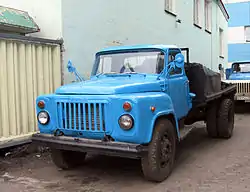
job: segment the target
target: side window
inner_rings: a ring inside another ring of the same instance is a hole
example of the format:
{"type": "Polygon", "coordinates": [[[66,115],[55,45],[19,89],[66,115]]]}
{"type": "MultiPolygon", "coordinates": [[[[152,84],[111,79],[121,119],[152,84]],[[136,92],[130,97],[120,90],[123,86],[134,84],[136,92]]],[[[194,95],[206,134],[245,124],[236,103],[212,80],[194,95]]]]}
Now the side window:
{"type": "MultiPolygon", "coordinates": [[[[178,50],[171,50],[169,51],[168,62],[169,64],[174,61],[175,57],[176,53],[177,54],[181,52],[178,50]]],[[[174,67],[176,68],[172,68],[169,72],[170,76],[171,75],[181,74],[182,73],[182,69],[176,66],[174,67]]],[[[168,69],[170,67],[169,65],[168,69]]]]}

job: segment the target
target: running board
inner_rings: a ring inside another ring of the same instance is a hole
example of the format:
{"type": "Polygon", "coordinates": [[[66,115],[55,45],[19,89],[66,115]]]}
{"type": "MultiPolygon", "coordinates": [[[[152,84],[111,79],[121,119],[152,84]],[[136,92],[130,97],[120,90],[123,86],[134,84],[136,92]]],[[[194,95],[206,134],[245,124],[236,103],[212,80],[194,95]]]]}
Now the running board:
{"type": "Polygon", "coordinates": [[[183,126],[185,127],[181,129],[180,132],[180,140],[182,140],[195,128],[197,128],[193,125],[185,125],[187,126],[183,126]]]}
{"type": "Polygon", "coordinates": [[[179,134],[180,132],[180,140],[182,140],[194,129],[198,128],[202,128],[206,126],[206,125],[205,123],[200,121],[201,122],[197,122],[191,125],[185,125],[184,128],[180,129],[179,134]]]}

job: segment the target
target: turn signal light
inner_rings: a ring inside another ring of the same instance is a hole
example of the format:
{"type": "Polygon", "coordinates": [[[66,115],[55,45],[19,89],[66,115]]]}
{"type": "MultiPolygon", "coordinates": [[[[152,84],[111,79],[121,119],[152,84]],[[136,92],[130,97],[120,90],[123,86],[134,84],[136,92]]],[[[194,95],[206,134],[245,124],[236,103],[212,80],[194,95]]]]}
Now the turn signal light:
{"type": "Polygon", "coordinates": [[[125,102],[123,105],[123,109],[126,111],[130,111],[132,108],[131,104],[129,102],[125,102]]]}
{"type": "Polygon", "coordinates": [[[156,109],[154,106],[151,106],[150,109],[153,113],[156,109]]]}
{"type": "Polygon", "coordinates": [[[39,105],[37,106],[42,109],[46,106],[45,105],[44,101],[39,101],[37,105],[39,105]]]}

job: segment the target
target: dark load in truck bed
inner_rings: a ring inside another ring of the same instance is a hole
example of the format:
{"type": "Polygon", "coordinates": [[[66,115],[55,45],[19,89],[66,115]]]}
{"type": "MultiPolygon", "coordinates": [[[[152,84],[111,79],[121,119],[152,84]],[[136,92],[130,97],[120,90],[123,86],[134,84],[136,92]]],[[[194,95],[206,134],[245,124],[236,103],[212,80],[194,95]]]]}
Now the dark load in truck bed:
{"type": "Polygon", "coordinates": [[[205,103],[207,99],[208,96],[211,95],[221,92],[222,87],[221,86],[221,78],[220,73],[215,72],[211,70],[203,65],[199,63],[188,63],[190,64],[185,64],[185,71],[187,76],[189,80],[190,92],[196,94],[196,98],[195,96],[193,103],[198,104],[205,103]]]}
{"type": "Polygon", "coordinates": [[[194,93],[197,96],[193,100],[193,106],[186,117],[184,123],[186,125],[190,125],[198,121],[202,121],[206,120],[207,116],[207,110],[211,108],[217,102],[215,101],[225,98],[233,98],[236,91],[236,87],[235,85],[223,82],[221,79],[220,73],[215,72],[199,63],[191,63],[187,62],[189,63],[185,63],[185,71],[187,76],[189,80],[190,92],[194,93]]]}

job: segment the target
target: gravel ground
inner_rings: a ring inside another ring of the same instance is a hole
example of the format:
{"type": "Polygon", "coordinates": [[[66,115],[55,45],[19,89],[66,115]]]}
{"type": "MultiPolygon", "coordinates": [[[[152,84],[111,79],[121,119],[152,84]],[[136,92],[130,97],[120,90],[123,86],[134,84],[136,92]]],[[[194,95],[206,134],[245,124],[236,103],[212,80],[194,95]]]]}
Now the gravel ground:
{"type": "Polygon", "coordinates": [[[0,158],[0,192],[34,192],[64,192],[68,191],[83,192],[107,192],[116,191],[123,192],[128,191],[132,192],[149,191],[166,192],[197,191],[201,192],[212,191],[220,192],[229,191],[234,191],[239,192],[250,191],[250,141],[249,137],[250,133],[250,127],[248,123],[250,122],[250,106],[246,114],[245,112],[236,115],[235,129],[233,137],[229,140],[220,140],[208,138],[203,125],[196,129],[180,144],[177,157],[176,166],[171,176],[165,181],[159,184],[152,183],[143,180],[140,169],[140,162],[137,160],[99,156],[92,156],[87,158],[86,164],[82,167],[75,170],[67,171],[58,170],[51,161],[48,152],[28,154],[17,157],[10,157],[0,158]]]}

